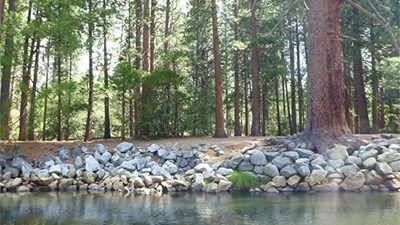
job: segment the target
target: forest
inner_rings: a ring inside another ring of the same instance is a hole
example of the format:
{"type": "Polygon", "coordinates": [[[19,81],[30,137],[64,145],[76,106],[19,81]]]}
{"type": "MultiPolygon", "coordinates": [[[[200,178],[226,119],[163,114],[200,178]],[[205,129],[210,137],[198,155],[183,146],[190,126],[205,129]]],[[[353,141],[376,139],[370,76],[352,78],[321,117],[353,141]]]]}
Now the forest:
{"type": "MultiPolygon", "coordinates": [[[[308,55],[309,14],[311,0],[220,0],[6,0],[0,0],[0,66],[1,84],[0,107],[0,140],[63,140],[119,137],[154,138],[188,136],[281,136],[298,133],[305,129],[307,110],[307,85],[308,67],[314,63],[308,55]]],[[[346,88],[344,104],[346,120],[351,132],[363,134],[386,132],[400,133],[400,0],[342,0],[340,6],[342,73],[346,88]]]]}

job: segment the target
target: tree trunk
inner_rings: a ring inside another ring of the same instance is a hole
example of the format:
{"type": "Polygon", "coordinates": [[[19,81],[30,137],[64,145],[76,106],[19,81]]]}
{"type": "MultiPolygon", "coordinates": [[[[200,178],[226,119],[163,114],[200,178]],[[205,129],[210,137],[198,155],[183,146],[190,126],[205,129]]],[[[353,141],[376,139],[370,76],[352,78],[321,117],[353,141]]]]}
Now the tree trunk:
{"type": "MultiPolygon", "coordinates": [[[[93,109],[94,93],[94,89],[93,85],[94,81],[93,74],[93,44],[94,40],[93,35],[94,27],[94,23],[92,18],[90,18],[89,24],[88,29],[89,27],[88,34],[88,41],[89,61],[88,88],[89,93],[88,100],[88,108],[87,115],[86,128],[84,141],[88,141],[92,139],[92,115],[93,109]]],[[[89,0],[88,5],[89,15],[92,15],[92,0],[89,0]]]]}
{"type": "Polygon", "coordinates": [[[125,140],[125,91],[122,91],[122,102],[121,123],[121,139],[124,140],[125,140]]]}
{"type": "MultiPolygon", "coordinates": [[[[109,103],[109,84],[108,65],[108,61],[107,40],[107,29],[106,25],[107,21],[106,14],[104,14],[103,19],[103,56],[104,54],[103,63],[104,84],[105,88],[104,107],[104,139],[111,138],[110,120],[109,103]]],[[[106,10],[106,0],[103,0],[103,10],[106,10]]]]}
{"type": "MultiPolygon", "coordinates": [[[[249,110],[248,103],[249,105],[248,95],[249,91],[248,78],[247,68],[243,69],[244,85],[244,98],[245,116],[245,136],[248,136],[249,134],[248,127],[249,129],[249,110]]],[[[246,51],[244,51],[243,54],[243,65],[247,65],[247,58],[246,51]]]]}
{"type": "MultiPolygon", "coordinates": [[[[65,136],[65,140],[68,141],[70,137],[70,124],[71,108],[71,102],[72,94],[69,90],[68,94],[68,98],[67,105],[68,109],[66,115],[66,125],[65,136]]],[[[69,54],[69,61],[68,78],[68,82],[71,83],[72,81],[72,54],[69,54]]]]}
{"type": "Polygon", "coordinates": [[[251,32],[253,45],[252,46],[252,102],[252,119],[251,136],[260,136],[260,109],[259,105],[260,101],[259,72],[258,59],[257,34],[256,5],[257,0],[252,0],[251,7],[251,32]]]}
{"type": "MultiPolygon", "coordinates": [[[[142,0],[136,0],[136,8],[135,12],[136,16],[135,30],[136,34],[136,44],[135,42],[136,48],[136,52],[138,53],[142,52],[142,45],[141,41],[142,31],[142,0]]],[[[135,89],[134,107],[135,115],[134,114],[135,120],[135,136],[138,137],[139,135],[139,124],[141,107],[140,106],[140,98],[138,97],[141,93],[141,88],[139,84],[135,89]]],[[[135,60],[135,68],[138,70],[142,69],[142,58],[140,54],[137,54],[135,60]]]]}
{"type": "MultiPolygon", "coordinates": [[[[9,140],[10,128],[9,123],[11,118],[9,114],[11,110],[10,93],[11,80],[12,72],[14,48],[14,36],[13,32],[7,31],[6,33],[4,49],[4,57],[1,61],[2,69],[1,85],[0,104],[0,140],[9,140]]],[[[8,12],[13,13],[16,9],[16,0],[9,0],[8,12]]]]}
{"type": "Polygon", "coordinates": [[[57,82],[58,86],[57,95],[58,100],[57,121],[57,140],[60,141],[62,140],[63,133],[62,126],[62,113],[63,115],[62,108],[62,93],[61,86],[62,80],[61,75],[61,53],[58,53],[57,56],[57,82]]]}
{"type": "Polygon", "coordinates": [[[276,107],[277,125],[277,136],[282,136],[281,125],[280,109],[279,104],[279,77],[277,76],[275,76],[275,99],[276,107]]]}
{"type": "Polygon", "coordinates": [[[370,39],[372,44],[370,45],[371,61],[371,76],[372,96],[372,132],[374,133],[378,133],[379,131],[379,79],[378,74],[376,68],[376,51],[374,43],[376,42],[375,37],[374,28],[375,27],[371,26],[370,31],[370,39]]]}
{"type": "Polygon", "coordinates": [[[353,28],[352,27],[355,40],[353,42],[353,65],[354,69],[355,89],[356,98],[357,104],[357,108],[359,123],[359,132],[363,134],[367,134],[371,133],[370,123],[369,122],[367,104],[365,91],[365,87],[363,73],[363,69],[361,49],[361,40],[360,33],[361,33],[359,20],[359,16],[357,10],[354,10],[353,28]]]}
{"type": "Polygon", "coordinates": [[[384,88],[381,87],[380,90],[380,101],[381,99],[380,104],[380,123],[379,127],[380,129],[384,129],[386,125],[385,122],[385,109],[384,105],[385,107],[384,94],[384,88]]]}
{"type": "Polygon", "coordinates": [[[284,103],[286,100],[287,110],[287,114],[289,125],[290,130],[290,134],[293,134],[292,122],[291,119],[292,119],[291,114],[291,110],[289,105],[290,105],[288,90],[286,78],[284,75],[282,79],[284,83],[283,88],[284,88],[283,91],[285,93],[286,99],[283,99],[284,103]]]}
{"type": "Polygon", "coordinates": [[[149,42],[149,34],[150,36],[149,29],[149,23],[150,5],[149,7],[150,2],[149,1],[151,0],[144,0],[143,17],[143,69],[144,71],[149,72],[150,70],[150,64],[149,53],[150,49],[149,42]]]}
{"type": "Polygon", "coordinates": [[[169,48],[169,44],[170,26],[170,18],[171,4],[171,0],[166,0],[165,22],[164,37],[164,54],[166,54],[168,52],[169,48]]]}
{"type": "MultiPolygon", "coordinates": [[[[42,137],[42,141],[44,141],[46,140],[46,136],[47,114],[48,97],[47,92],[45,96],[44,99],[44,103],[43,118],[42,137]]],[[[50,67],[50,58],[49,45],[51,44],[48,44],[48,46],[46,49],[46,56],[47,54],[46,61],[46,65],[45,84],[45,90],[47,91],[48,89],[48,82],[50,67]]],[[[52,71],[55,71],[55,67],[53,67],[54,70],[52,71]]]]}
{"type": "Polygon", "coordinates": [[[156,58],[155,53],[155,40],[156,30],[155,32],[156,26],[155,22],[156,12],[156,8],[157,4],[156,0],[151,0],[151,14],[150,35],[150,72],[152,72],[154,70],[156,58]]]}
{"type": "Polygon", "coordinates": [[[345,114],[347,123],[349,127],[350,131],[354,131],[353,124],[352,116],[350,112],[350,109],[352,109],[352,85],[350,70],[349,49],[350,49],[348,41],[344,41],[343,44],[343,55],[344,59],[343,72],[345,83],[345,114]]]}
{"type": "Polygon", "coordinates": [[[130,137],[134,137],[134,120],[133,122],[134,116],[134,103],[132,98],[129,98],[129,133],[130,137]]]}
{"type": "Polygon", "coordinates": [[[0,0],[0,42],[1,44],[2,36],[2,27],[4,19],[4,12],[5,4],[5,0],[0,0]]]}
{"type": "Polygon", "coordinates": [[[212,20],[213,42],[214,61],[215,71],[215,124],[215,132],[214,137],[218,138],[222,138],[227,137],[224,128],[223,108],[222,95],[222,80],[220,60],[219,39],[218,32],[217,11],[216,0],[212,0],[212,20]]]}
{"type": "Polygon", "coordinates": [[[352,136],[348,127],[345,115],[345,87],[342,70],[341,59],[340,28],[340,7],[339,9],[340,0],[333,0],[329,1],[319,0],[310,0],[308,3],[309,8],[308,21],[308,78],[307,86],[308,98],[308,103],[306,127],[302,135],[302,140],[310,146],[307,146],[321,153],[323,153],[335,143],[350,144],[354,143],[356,139],[352,136]]]}
{"type": "Polygon", "coordinates": [[[37,89],[37,84],[39,69],[39,62],[40,48],[40,44],[41,40],[40,39],[36,39],[35,58],[34,68],[32,85],[30,103],[29,117],[28,138],[29,141],[34,141],[35,124],[36,95],[37,89]]]}
{"type": "MultiPolygon", "coordinates": [[[[27,34],[25,37],[23,51],[22,77],[21,92],[20,112],[19,119],[19,133],[18,140],[22,141],[26,141],[26,125],[27,111],[28,95],[30,79],[31,65],[34,52],[34,48],[35,42],[33,38],[30,46],[29,56],[28,57],[29,42],[30,38],[27,34]]],[[[31,21],[32,7],[32,1],[29,1],[27,20],[27,25],[29,25],[31,21]]]]}
{"type": "MultiPolygon", "coordinates": [[[[239,74],[239,53],[237,49],[235,49],[234,52],[233,60],[234,66],[234,136],[241,136],[242,134],[242,129],[240,121],[240,102],[239,104],[240,99],[239,74]]],[[[234,25],[234,36],[235,40],[238,40],[238,35],[239,31],[238,30],[239,24],[235,20],[234,25]]],[[[238,18],[238,0],[236,0],[234,4],[234,18],[238,18]]]]}
{"type": "Polygon", "coordinates": [[[262,87],[262,119],[261,126],[262,136],[266,136],[266,123],[268,115],[267,97],[268,95],[267,82],[265,78],[262,87]]]}
{"type": "Polygon", "coordinates": [[[299,39],[300,34],[298,28],[298,24],[296,21],[296,55],[297,61],[296,59],[297,65],[297,81],[298,101],[298,106],[299,118],[298,131],[303,131],[304,112],[303,105],[303,90],[302,79],[301,68],[300,49],[300,37],[299,39]]]}
{"type": "Polygon", "coordinates": [[[297,133],[297,128],[296,101],[296,90],[295,71],[294,51],[293,35],[291,27],[291,24],[289,24],[289,59],[290,57],[289,64],[291,77],[290,81],[291,91],[291,134],[297,133]]]}

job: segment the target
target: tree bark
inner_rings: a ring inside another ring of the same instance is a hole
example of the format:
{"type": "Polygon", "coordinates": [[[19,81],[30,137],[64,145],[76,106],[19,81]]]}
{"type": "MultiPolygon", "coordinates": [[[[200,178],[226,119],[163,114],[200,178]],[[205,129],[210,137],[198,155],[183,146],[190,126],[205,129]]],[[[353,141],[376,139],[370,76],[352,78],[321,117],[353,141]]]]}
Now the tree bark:
{"type": "Polygon", "coordinates": [[[58,102],[57,107],[58,107],[57,112],[57,140],[60,141],[62,140],[63,133],[62,126],[62,120],[63,116],[62,107],[62,93],[61,86],[62,80],[61,75],[62,77],[61,68],[61,63],[62,65],[61,58],[61,54],[59,51],[57,54],[57,82],[58,86],[57,95],[58,102]]]}
{"type": "Polygon", "coordinates": [[[251,5],[251,26],[252,44],[252,88],[253,86],[252,95],[252,119],[251,136],[260,136],[260,94],[258,59],[257,35],[256,6],[257,0],[252,0],[251,5]]]}
{"type": "MultiPolygon", "coordinates": [[[[10,128],[9,123],[11,118],[10,117],[11,106],[10,97],[10,93],[13,62],[14,57],[13,55],[15,50],[14,47],[14,35],[12,31],[7,31],[5,36],[4,53],[4,57],[1,61],[2,69],[1,85],[0,104],[0,140],[8,140],[10,133],[10,128]]],[[[12,12],[16,11],[16,0],[9,0],[8,12],[12,13],[12,12]]]]}
{"type": "Polygon", "coordinates": [[[37,83],[38,77],[39,65],[40,45],[41,41],[40,39],[36,39],[35,58],[34,68],[32,85],[30,103],[29,117],[28,138],[29,142],[34,140],[35,126],[35,117],[36,101],[37,83]]]}
{"type": "MultiPolygon", "coordinates": [[[[239,74],[239,53],[237,49],[235,49],[234,52],[233,60],[234,66],[234,136],[241,136],[242,134],[242,129],[240,121],[240,102],[239,104],[240,99],[239,74]]],[[[235,40],[238,40],[239,26],[238,22],[236,20],[234,23],[234,34],[235,40]]],[[[236,0],[234,4],[234,18],[238,18],[238,0],[236,0]]]]}
{"type": "MultiPolygon", "coordinates": [[[[26,124],[27,112],[28,94],[30,81],[30,77],[31,67],[34,50],[35,41],[33,38],[30,45],[29,44],[30,37],[27,34],[25,37],[23,51],[22,77],[21,92],[20,112],[19,119],[19,133],[18,140],[22,141],[26,141],[26,124]],[[28,53],[29,45],[30,49],[29,54],[28,53]]],[[[29,25],[31,21],[32,7],[32,1],[29,1],[28,6],[27,25],[29,25]]]]}
{"type": "Polygon", "coordinates": [[[0,43],[2,39],[2,27],[4,19],[4,12],[5,4],[5,0],[0,0],[0,43]]]}
{"type": "Polygon", "coordinates": [[[374,44],[376,40],[375,37],[374,28],[375,27],[371,26],[370,31],[370,39],[372,44],[370,45],[371,61],[371,76],[372,98],[372,132],[374,133],[378,133],[379,131],[379,79],[378,74],[376,68],[376,51],[375,46],[374,44]]]}
{"type": "MultiPolygon", "coordinates": [[[[245,136],[248,136],[249,134],[248,127],[249,129],[249,109],[248,104],[249,106],[249,99],[248,101],[249,96],[248,95],[249,91],[248,76],[247,69],[245,68],[243,69],[244,87],[244,98],[245,116],[245,136]]],[[[245,50],[243,53],[243,65],[247,65],[247,55],[245,50]]]]}
{"type": "Polygon", "coordinates": [[[384,88],[380,87],[380,111],[379,109],[380,113],[380,123],[379,127],[380,129],[384,129],[386,125],[385,122],[385,103],[384,98],[385,100],[384,96],[385,92],[384,93],[384,88]]]}
{"type": "Polygon", "coordinates": [[[85,135],[84,141],[88,141],[92,139],[92,115],[93,109],[94,93],[94,89],[93,85],[94,81],[93,74],[93,43],[94,39],[93,34],[94,28],[94,24],[92,16],[92,0],[89,0],[88,4],[88,8],[90,17],[89,19],[88,34],[88,42],[89,60],[88,89],[89,93],[88,100],[88,106],[87,117],[85,135]]]}
{"type": "Polygon", "coordinates": [[[214,137],[218,138],[222,138],[227,137],[224,128],[223,108],[222,95],[222,80],[220,60],[219,39],[218,31],[217,12],[216,0],[212,0],[212,21],[213,41],[214,63],[215,68],[215,72],[214,76],[215,80],[215,132],[214,137]]]}
{"type": "Polygon", "coordinates": [[[290,71],[291,79],[290,77],[291,95],[291,134],[297,133],[297,128],[296,101],[296,90],[295,69],[294,52],[293,33],[291,28],[291,24],[289,24],[289,59],[290,57],[289,63],[290,71]]]}
{"type": "Polygon", "coordinates": [[[277,136],[282,136],[281,123],[280,109],[279,104],[279,76],[275,76],[275,96],[276,110],[277,128],[277,136]]]}
{"type": "Polygon", "coordinates": [[[143,17],[143,70],[147,72],[151,71],[150,70],[150,65],[149,50],[150,52],[149,40],[150,30],[149,25],[150,5],[149,7],[150,2],[149,1],[151,0],[144,0],[143,17]]]}
{"type": "Polygon", "coordinates": [[[354,10],[353,18],[353,25],[352,29],[355,40],[353,42],[353,62],[355,85],[355,91],[357,104],[357,108],[359,123],[359,132],[363,134],[367,134],[371,133],[370,123],[369,122],[367,104],[366,97],[364,80],[363,71],[362,57],[361,50],[361,40],[360,33],[361,33],[359,20],[359,16],[357,10],[354,10]]]}
{"type": "MultiPolygon", "coordinates": [[[[107,27],[106,25],[107,21],[106,14],[104,14],[103,17],[103,55],[104,53],[103,64],[104,84],[105,88],[104,107],[104,139],[111,138],[110,120],[109,103],[109,83],[108,64],[108,60],[107,39],[107,27]]],[[[106,10],[107,4],[106,0],[103,0],[103,10],[106,10]]]]}
{"type": "MultiPolygon", "coordinates": [[[[68,109],[66,113],[66,126],[65,135],[65,140],[68,141],[70,137],[70,127],[71,107],[72,94],[69,90],[68,95],[67,105],[68,109]]],[[[68,82],[71,83],[72,81],[72,54],[69,54],[69,61],[68,78],[68,82]]]]}
{"type": "MultiPolygon", "coordinates": [[[[142,0],[136,0],[136,8],[135,12],[136,16],[135,30],[136,34],[136,41],[135,45],[137,53],[141,53],[142,51],[142,45],[141,41],[142,33],[142,0]]],[[[139,84],[135,89],[134,107],[135,115],[134,114],[135,120],[135,136],[138,137],[140,129],[139,130],[140,111],[141,113],[140,98],[138,97],[141,93],[141,88],[139,84]]],[[[140,54],[136,54],[135,63],[135,68],[138,70],[142,69],[142,58],[140,54]]]]}
{"type": "Polygon", "coordinates": [[[165,22],[164,35],[164,54],[166,54],[168,52],[169,48],[169,44],[170,26],[170,18],[171,4],[171,0],[166,0],[165,22]]]}
{"type": "Polygon", "coordinates": [[[340,0],[332,0],[328,1],[322,0],[309,0],[308,4],[309,8],[308,21],[308,38],[307,42],[308,48],[308,80],[307,84],[308,100],[307,118],[305,130],[302,134],[301,139],[311,148],[320,153],[323,153],[335,143],[350,144],[354,143],[356,139],[352,136],[347,124],[345,113],[345,87],[342,70],[341,59],[340,28],[340,7],[339,9],[340,0]]]}
{"type": "Polygon", "coordinates": [[[298,28],[298,24],[296,21],[296,48],[297,76],[297,81],[298,101],[298,110],[299,118],[298,131],[303,131],[304,112],[303,105],[303,90],[302,79],[301,68],[300,49],[300,37],[299,39],[300,34],[298,28]]]}
{"type": "MultiPolygon", "coordinates": [[[[46,140],[46,136],[47,114],[48,97],[47,92],[45,96],[44,99],[44,103],[43,118],[42,137],[42,141],[44,141],[46,140]]],[[[50,45],[49,43],[46,49],[46,55],[47,55],[46,60],[46,64],[45,83],[45,90],[47,91],[48,89],[48,82],[50,67],[50,58],[49,45],[50,45]]],[[[55,71],[55,67],[53,67],[53,71],[55,71]]]]}
{"type": "Polygon", "coordinates": [[[156,26],[155,20],[156,14],[156,8],[157,4],[156,0],[151,0],[151,13],[150,18],[151,16],[150,33],[150,72],[154,71],[156,58],[155,53],[155,42],[156,30],[155,32],[156,26]]]}

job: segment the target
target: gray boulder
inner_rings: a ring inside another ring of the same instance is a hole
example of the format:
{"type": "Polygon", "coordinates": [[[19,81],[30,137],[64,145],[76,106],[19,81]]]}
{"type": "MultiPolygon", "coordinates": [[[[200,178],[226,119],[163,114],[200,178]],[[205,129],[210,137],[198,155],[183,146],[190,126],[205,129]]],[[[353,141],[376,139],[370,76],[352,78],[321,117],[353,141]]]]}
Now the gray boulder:
{"type": "Polygon", "coordinates": [[[69,154],[65,149],[63,146],[60,146],[57,153],[61,160],[66,160],[70,158],[69,154]]]}
{"type": "Polygon", "coordinates": [[[313,186],[320,183],[325,180],[327,173],[327,171],[323,170],[313,170],[311,173],[309,182],[310,186],[313,186]]]}
{"type": "Polygon", "coordinates": [[[370,157],[363,161],[363,164],[364,168],[369,170],[375,167],[376,162],[377,162],[375,158],[374,157],[370,157]]]}
{"type": "Polygon", "coordinates": [[[133,143],[123,142],[119,144],[116,147],[118,152],[123,153],[125,153],[129,151],[133,148],[133,144],[131,144],[133,143]]]}
{"type": "MultiPolygon", "coordinates": [[[[28,163],[25,160],[23,163],[22,161],[21,167],[21,171],[23,176],[25,177],[29,177],[31,174],[33,170],[32,166],[28,163]]],[[[1,170],[0,168],[0,172],[1,174],[1,170]]]]}
{"type": "Polygon", "coordinates": [[[264,155],[265,155],[267,160],[270,161],[271,161],[280,155],[280,153],[278,152],[273,151],[269,152],[265,152],[264,155]]]}
{"type": "Polygon", "coordinates": [[[286,178],[292,177],[293,176],[297,174],[297,171],[294,165],[289,165],[287,166],[282,169],[281,168],[280,174],[286,178]]]}
{"type": "Polygon", "coordinates": [[[390,168],[391,167],[394,172],[399,172],[400,170],[400,160],[392,162],[389,163],[390,168]]]}
{"type": "Polygon", "coordinates": [[[362,159],[356,156],[350,156],[345,160],[345,164],[348,165],[355,164],[359,166],[362,165],[362,161],[363,163],[362,159]]]}
{"type": "Polygon", "coordinates": [[[393,172],[392,168],[385,162],[377,162],[375,166],[375,170],[380,174],[385,175],[389,174],[393,172]]]}
{"type": "Polygon", "coordinates": [[[258,150],[253,150],[251,155],[250,158],[250,162],[254,165],[259,166],[263,166],[267,164],[267,161],[265,156],[264,153],[258,150]]]}
{"type": "Polygon", "coordinates": [[[62,173],[61,165],[54,165],[50,167],[49,172],[50,173],[54,173],[58,175],[61,175],[62,173]]]}
{"type": "Polygon", "coordinates": [[[79,156],[77,156],[75,160],[75,166],[78,170],[79,169],[84,167],[84,164],[82,158],[79,156]]]}
{"type": "Polygon", "coordinates": [[[101,169],[101,166],[99,162],[91,155],[87,155],[85,158],[85,167],[86,171],[93,172],[95,172],[101,169]]]}
{"type": "Polygon", "coordinates": [[[336,145],[335,147],[326,151],[326,155],[327,155],[329,159],[335,160],[339,159],[344,160],[349,157],[348,153],[345,146],[341,145],[336,145]]]}
{"type": "Polygon", "coordinates": [[[272,163],[280,169],[284,168],[286,166],[293,164],[294,161],[291,158],[282,156],[280,156],[276,157],[276,158],[272,160],[272,163]]]}
{"type": "Polygon", "coordinates": [[[388,151],[390,152],[385,152],[377,156],[377,160],[380,162],[385,162],[389,163],[391,162],[400,160],[400,153],[396,151],[388,151]]]}
{"type": "Polygon", "coordinates": [[[279,172],[278,168],[273,164],[272,163],[268,163],[265,167],[264,165],[264,174],[269,176],[270,177],[275,177],[280,175],[279,172]]]}
{"type": "Polygon", "coordinates": [[[150,153],[154,153],[158,151],[160,148],[160,146],[156,144],[153,144],[149,146],[148,145],[147,149],[150,153]]]}
{"type": "Polygon", "coordinates": [[[362,159],[363,160],[364,160],[371,157],[377,157],[375,156],[379,153],[378,152],[376,149],[372,149],[368,151],[363,151],[358,154],[358,157],[362,159]]]}
{"type": "Polygon", "coordinates": [[[132,172],[136,170],[136,160],[134,159],[130,160],[121,162],[123,163],[119,166],[122,168],[128,171],[132,172]]]}
{"type": "Polygon", "coordinates": [[[111,158],[112,156],[110,152],[107,151],[102,154],[98,154],[96,151],[95,155],[95,159],[99,161],[98,162],[102,164],[106,164],[111,158]]]}
{"type": "Polygon", "coordinates": [[[339,168],[345,165],[345,163],[343,159],[330,159],[332,160],[328,160],[328,164],[332,167],[336,169],[337,168],[339,168]]]}
{"type": "Polygon", "coordinates": [[[178,170],[177,166],[173,163],[169,161],[166,161],[163,165],[162,167],[172,175],[178,172],[178,170]]]}
{"type": "Polygon", "coordinates": [[[347,165],[340,168],[339,169],[340,173],[341,171],[344,176],[348,176],[353,173],[355,173],[360,170],[358,166],[354,164],[350,165],[347,165]]]}
{"type": "Polygon", "coordinates": [[[102,144],[98,143],[97,145],[96,143],[93,149],[93,151],[98,153],[100,154],[104,154],[107,150],[107,148],[102,144]]]}
{"type": "Polygon", "coordinates": [[[234,169],[242,162],[244,158],[243,154],[238,152],[237,154],[236,152],[230,160],[230,163],[232,167],[232,169],[234,169]]]}
{"type": "Polygon", "coordinates": [[[293,161],[294,161],[300,157],[298,153],[295,151],[285,151],[287,152],[283,152],[282,155],[282,156],[291,158],[293,161]]]}
{"type": "Polygon", "coordinates": [[[384,178],[374,170],[371,170],[366,176],[366,182],[365,182],[366,184],[375,185],[379,185],[383,183],[384,182],[384,178]]]}
{"type": "Polygon", "coordinates": [[[327,184],[315,185],[313,188],[314,191],[319,192],[335,192],[339,191],[339,185],[335,183],[329,183],[327,184]]]}
{"type": "Polygon", "coordinates": [[[246,161],[243,161],[239,164],[238,168],[239,170],[248,171],[252,171],[254,167],[255,166],[251,163],[246,161]]]}
{"type": "Polygon", "coordinates": [[[296,151],[298,154],[300,158],[308,158],[315,154],[313,151],[307,149],[297,148],[293,151],[296,151]]]}

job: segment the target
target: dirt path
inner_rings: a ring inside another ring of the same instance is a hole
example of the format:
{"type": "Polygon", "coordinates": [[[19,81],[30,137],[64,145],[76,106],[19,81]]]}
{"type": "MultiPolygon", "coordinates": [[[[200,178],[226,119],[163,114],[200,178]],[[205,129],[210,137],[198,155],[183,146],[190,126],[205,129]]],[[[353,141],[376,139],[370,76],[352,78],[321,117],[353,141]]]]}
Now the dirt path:
{"type": "MultiPolygon", "coordinates": [[[[144,140],[126,139],[125,141],[129,142],[144,148],[154,143],[159,145],[164,144],[176,144],[177,147],[184,148],[190,148],[191,145],[196,144],[203,144],[216,145],[226,152],[222,156],[216,157],[212,150],[208,151],[207,153],[213,161],[218,161],[230,157],[235,153],[245,148],[253,147],[261,141],[269,137],[233,137],[223,138],[201,137],[182,137],[180,138],[170,138],[154,140],[144,140]]],[[[49,154],[54,154],[58,149],[60,145],[64,145],[65,149],[69,149],[78,144],[82,145],[86,142],[80,140],[74,141],[43,141],[23,142],[17,141],[10,144],[5,144],[9,147],[13,145],[18,146],[20,154],[26,156],[26,160],[29,162],[33,160],[39,160],[42,155],[46,153],[49,154]]],[[[88,144],[90,151],[96,143],[101,143],[108,147],[117,147],[115,146],[123,141],[118,138],[114,138],[105,140],[104,139],[94,140],[86,143],[88,144]]],[[[373,137],[376,137],[380,135],[358,135],[361,139],[369,140],[373,137]]],[[[6,152],[4,150],[0,149],[0,155],[6,152]]]]}

